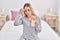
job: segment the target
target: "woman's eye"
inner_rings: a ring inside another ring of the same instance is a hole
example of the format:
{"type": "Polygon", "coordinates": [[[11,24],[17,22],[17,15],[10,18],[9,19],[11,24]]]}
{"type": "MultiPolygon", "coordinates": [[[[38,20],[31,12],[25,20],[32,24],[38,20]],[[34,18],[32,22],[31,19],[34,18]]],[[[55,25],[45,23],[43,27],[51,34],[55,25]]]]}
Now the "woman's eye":
{"type": "Polygon", "coordinates": [[[25,12],[29,11],[30,12],[29,8],[28,10],[23,11],[25,12]]]}
{"type": "Polygon", "coordinates": [[[30,11],[29,9],[28,11],[30,11]]]}
{"type": "Polygon", "coordinates": [[[28,11],[30,11],[29,9],[28,11]]]}
{"type": "Polygon", "coordinates": [[[24,11],[27,12],[27,10],[24,11]]]}

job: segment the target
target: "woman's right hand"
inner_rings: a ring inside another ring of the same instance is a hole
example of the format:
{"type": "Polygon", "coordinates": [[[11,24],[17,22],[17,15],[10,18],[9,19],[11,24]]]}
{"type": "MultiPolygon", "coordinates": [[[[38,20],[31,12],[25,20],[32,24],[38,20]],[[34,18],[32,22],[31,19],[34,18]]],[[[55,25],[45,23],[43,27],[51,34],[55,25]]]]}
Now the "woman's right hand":
{"type": "Polygon", "coordinates": [[[23,16],[25,16],[24,11],[25,10],[21,8],[20,11],[21,12],[23,16]]]}

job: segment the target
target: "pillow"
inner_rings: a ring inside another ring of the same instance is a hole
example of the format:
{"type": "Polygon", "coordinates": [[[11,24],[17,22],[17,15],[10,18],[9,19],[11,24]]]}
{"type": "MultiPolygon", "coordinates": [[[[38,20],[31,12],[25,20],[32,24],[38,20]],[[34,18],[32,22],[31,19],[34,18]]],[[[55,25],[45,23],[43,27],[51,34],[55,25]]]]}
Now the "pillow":
{"type": "Polygon", "coordinates": [[[17,15],[18,11],[11,11],[11,17],[12,15],[11,20],[15,20],[15,19],[17,15]]]}

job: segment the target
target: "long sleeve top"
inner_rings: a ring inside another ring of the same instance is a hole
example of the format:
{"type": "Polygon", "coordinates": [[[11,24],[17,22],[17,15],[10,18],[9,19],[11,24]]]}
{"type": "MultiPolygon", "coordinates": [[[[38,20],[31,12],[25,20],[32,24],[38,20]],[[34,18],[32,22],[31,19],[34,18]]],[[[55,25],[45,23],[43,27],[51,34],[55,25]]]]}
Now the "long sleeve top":
{"type": "Polygon", "coordinates": [[[23,14],[20,12],[17,14],[17,16],[15,20],[14,25],[17,26],[23,24],[23,32],[22,36],[27,39],[35,39],[39,37],[37,36],[40,31],[41,31],[41,27],[40,18],[38,17],[37,16],[34,20],[38,22],[39,24],[39,26],[37,27],[33,27],[31,23],[31,21],[29,21],[27,17],[21,15],[23,14]]]}

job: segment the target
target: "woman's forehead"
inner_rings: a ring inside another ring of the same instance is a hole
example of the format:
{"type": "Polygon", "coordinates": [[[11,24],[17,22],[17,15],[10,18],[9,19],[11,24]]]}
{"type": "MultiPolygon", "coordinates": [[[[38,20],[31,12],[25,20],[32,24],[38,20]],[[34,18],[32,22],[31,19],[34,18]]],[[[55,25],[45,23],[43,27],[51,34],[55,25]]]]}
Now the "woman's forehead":
{"type": "Polygon", "coordinates": [[[31,8],[26,6],[25,9],[31,9],[31,8]]]}

